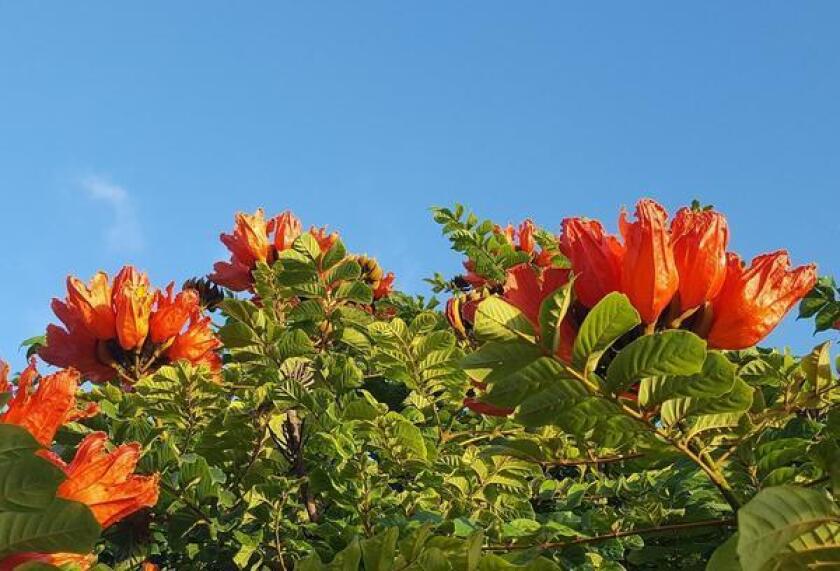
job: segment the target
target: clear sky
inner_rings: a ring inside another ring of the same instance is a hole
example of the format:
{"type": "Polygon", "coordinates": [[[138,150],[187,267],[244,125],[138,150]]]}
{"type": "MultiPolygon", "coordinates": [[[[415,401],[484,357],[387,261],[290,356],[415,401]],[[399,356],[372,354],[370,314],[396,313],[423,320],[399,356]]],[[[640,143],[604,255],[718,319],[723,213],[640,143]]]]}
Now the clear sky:
{"type": "MultiPolygon", "coordinates": [[[[225,254],[217,235],[230,227],[235,210],[292,208],[308,224],[327,224],[340,230],[352,250],[376,255],[405,291],[425,291],[422,279],[436,271],[455,273],[460,264],[429,217],[427,207],[462,201],[481,214],[506,222],[529,216],[553,230],[568,214],[601,217],[614,230],[619,208],[647,195],[661,200],[671,211],[697,197],[729,215],[733,248],[746,256],[787,247],[796,263],[817,261],[822,273],[840,274],[840,2],[787,2],[319,2],[20,2],[0,0],[0,191],[3,217],[0,354],[20,369],[19,340],[40,333],[51,318],[49,299],[62,293],[67,273],[88,277],[99,268],[112,272],[127,261],[149,271],[156,284],[205,273],[225,254]]],[[[769,340],[804,351],[815,343],[810,325],[790,318],[769,340]]]]}

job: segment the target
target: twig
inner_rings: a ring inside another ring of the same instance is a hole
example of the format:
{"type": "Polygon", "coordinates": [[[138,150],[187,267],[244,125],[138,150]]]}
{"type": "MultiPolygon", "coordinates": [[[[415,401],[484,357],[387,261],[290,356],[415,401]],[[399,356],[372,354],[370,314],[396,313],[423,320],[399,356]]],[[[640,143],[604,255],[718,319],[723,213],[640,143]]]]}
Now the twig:
{"type": "Polygon", "coordinates": [[[569,546],[592,543],[615,538],[653,533],[671,532],[695,528],[721,526],[732,526],[737,525],[734,518],[707,520],[631,530],[621,531],[590,537],[581,537],[569,540],[557,542],[547,542],[536,544],[491,545],[483,549],[487,551],[501,551],[520,550],[536,548],[544,550],[565,548],[569,546]]]}

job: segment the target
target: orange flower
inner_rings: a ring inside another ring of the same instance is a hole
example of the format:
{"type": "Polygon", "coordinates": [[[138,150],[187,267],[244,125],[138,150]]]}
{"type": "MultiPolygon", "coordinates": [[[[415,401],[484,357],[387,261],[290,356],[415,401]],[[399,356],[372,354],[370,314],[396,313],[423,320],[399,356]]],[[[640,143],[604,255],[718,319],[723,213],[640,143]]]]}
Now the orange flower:
{"type": "Polygon", "coordinates": [[[685,311],[696,307],[716,297],[723,285],[726,274],[726,251],[729,235],[727,221],[721,213],[710,210],[696,210],[689,208],[681,208],[670,225],[675,263],[679,274],[679,294],[681,311],[685,311]]]}
{"type": "Polygon", "coordinates": [[[504,417],[511,415],[514,411],[514,409],[498,406],[483,402],[476,398],[468,398],[463,399],[463,406],[477,413],[485,416],[504,417]]]}
{"type": "MultiPolygon", "coordinates": [[[[190,288],[174,295],[173,284],[169,284],[164,293],[151,288],[147,275],[139,272],[130,266],[126,266],[116,276],[110,288],[106,274],[100,272],[94,282],[105,281],[96,288],[110,292],[111,298],[108,305],[114,327],[109,338],[99,338],[89,327],[83,309],[70,300],[77,294],[70,292],[67,301],[53,299],[52,308],[64,327],[50,323],[47,329],[47,342],[39,351],[40,356],[47,362],[60,367],[74,367],[88,379],[97,382],[107,382],[119,376],[123,381],[132,382],[170,362],[162,354],[175,340],[191,317],[200,318],[203,312],[197,292],[190,288]]],[[[217,361],[206,355],[200,355],[199,362],[217,361]]]]}
{"type": "Polygon", "coordinates": [[[393,272],[389,272],[383,276],[373,290],[373,296],[374,300],[378,300],[388,296],[393,290],[393,283],[395,279],[395,276],[393,272]]]}
{"type": "Polygon", "coordinates": [[[269,234],[274,230],[274,248],[278,251],[283,251],[291,248],[293,243],[302,233],[301,221],[293,215],[290,211],[285,211],[270,221],[268,225],[268,230],[269,234]]]}
{"type": "Polygon", "coordinates": [[[508,270],[504,290],[504,299],[524,313],[538,331],[539,325],[539,313],[542,302],[559,288],[567,283],[569,278],[569,269],[549,268],[539,273],[529,264],[525,263],[515,266],[508,270]]]}
{"type": "Polygon", "coordinates": [[[68,293],[67,304],[73,308],[81,321],[91,334],[100,339],[108,339],[114,337],[115,329],[115,319],[111,307],[111,291],[107,274],[98,271],[87,286],[77,278],[71,276],[67,277],[67,287],[68,293]]]}
{"type": "Polygon", "coordinates": [[[214,264],[214,272],[207,276],[214,282],[233,291],[243,291],[252,289],[252,277],[251,273],[252,269],[248,266],[240,263],[235,260],[229,262],[219,261],[214,264]]]}
{"type": "Polygon", "coordinates": [[[40,348],[38,355],[46,362],[59,367],[73,367],[80,371],[87,379],[96,382],[106,382],[114,378],[115,370],[100,359],[99,352],[100,342],[87,330],[72,308],[62,301],[54,299],[51,304],[53,311],[63,323],[64,327],[53,324],[48,324],[46,334],[47,344],[40,348]]]}
{"type": "Polygon", "coordinates": [[[132,266],[125,266],[114,280],[113,301],[117,327],[117,335],[120,345],[123,349],[130,350],[140,347],[145,340],[148,333],[152,306],[155,300],[155,295],[149,286],[148,277],[143,273],[138,273],[132,266]]]}
{"type": "Polygon", "coordinates": [[[315,238],[319,245],[321,252],[326,252],[331,248],[339,237],[338,232],[327,233],[326,227],[317,228],[313,226],[309,231],[311,235],[315,238]]]}
{"type": "Polygon", "coordinates": [[[86,436],[79,445],[74,458],[68,465],[57,459],[58,464],[65,472],[67,479],[58,486],[57,497],[84,503],[90,508],[100,525],[105,528],[142,508],[154,506],[158,498],[158,475],[142,476],[133,473],[140,455],[140,445],[136,443],[122,445],[110,452],[106,451],[107,434],[100,432],[95,432],[86,436]]]}
{"type": "MultiPolygon", "coordinates": [[[[85,411],[76,409],[76,393],[80,376],[78,372],[72,369],[63,370],[41,378],[35,390],[31,390],[34,381],[39,375],[33,358],[20,376],[16,392],[9,402],[6,411],[0,414],[0,423],[18,425],[29,431],[39,443],[45,447],[50,447],[58,429],[68,422],[93,415],[99,410],[92,402],[85,411]]],[[[8,389],[8,365],[0,360],[0,389],[5,393],[8,389]]]]}
{"type": "Polygon", "coordinates": [[[14,554],[7,557],[0,561],[0,571],[12,571],[26,563],[42,563],[61,568],[74,565],[83,571],[87,571],[96,561],[96,556],[92,554],[56,553],[52,554],[28,552],[14,554]]]}
{"type": "Polygon", "coordinates": [[[536,243],[533,236],[536,229],[534,223],[529,219],[527,219],[520,224],[517,232],[519,243],[517,248],[521,251],[529,253],[533,253],[536,248],[536,243]]]}
{"type": "MultiPolygon", "coordinates": [[[[543,301],[568,282],[570,273],[568,269],[550,268],[542,270],[540,274],[529,264],[520,264],[508,270],[505,284],[503,297],[512,305],[518,308],[530,321],[539,336],[540,332],[539,313],[543,301]]],[[[570,315],[567,315],[560,324],[560,344],[557,350],[557,356],[566,363],[571,361],[573,346],[577,331],[570,315]]]]}
{"type": "Polygon", "coordinates": [[[790,309],[816,285],[816,267],[812,264],[791,269],[788,253],[782,250],[755,257],[750,267],[746,268],[738,255],[727,254],[727,271],[725,281],[719,294],[712,304],[713,318],[708,340],[710,347],[728,349],[742,349],[755,345],[770,333],[790,309]]]}
{"type": "MultiPolygon", "coordinates": [[[[221,233],[221,240],[231,253],[230,262],[221,261],[214,264],[214,272],[208,277],[214,282],[233,291],[253,291],[253,280],[252,273],[258,262],[273,263],[277,258],[278,252],[289,249],[302,232],[301,222],[289,211],[285,211],[266,222],[263,210],[259,209],[252,215],[241,213],[236,214],[233,234],[221,233]]],[[[327,234],[326,229],[312,227],[309,232],[319,243],[322,252],[327,251],[338,238],[338,233],[327,234]]]]}
{"type": "Polygon", "coordinates": [[[637,203],[636,210],[637,222],[627,222],[626,212],[622,211],[619,222],[621,232],[624,238],[626,252],[622,262],[621,288],[639,312],[645,323],[655,323],[663,309],[669,304],[679,285],[679,278],[674,258],[669,231],[667,227],[667,213],[661,205],[650,199],[642,199],[637,203]]]}
{"type": "Polygon", "coordinates": [[[193,362],[207,362],[208,355],[221,346],[221,342],[216,338],[212,330],[210,317],[199,317],[195,313],[191,316],[189,326],[185,332],[177,335],[166,353],[169,359],[173,361],[182,360],[193,362]]]}
{"type": "Polygon", "coordinates": [[[620,289],[621,281],[621,267],[625,249],[616,238],[606,233],[600,221],[581,218],[568,218],[562,221],[562,233],[560,239],[560,249],[570,261],[572,270],[576,277],[574,287],[578,300],[584,305],[591,308],[607,294],[620,289]]]}
{"type": "Polygon", "coordinates": [[[233,235],[221,233],[220,239],[232,253],[234,258],[244,265],[253,266],[257,261],[268,262],[271,245],[268,238],[268,229],[263,210],[259,208],[253,216],[240,212],[235,215],[235,223],[233,235]]]}
{"type": "Polygon", "coordinates": [[[156,311],[151,317],[149,324],[150,330],[150,336],[153,343],[160,344],[180,333],[190,316],[192,314],[199,310],[199,293],[191,288],[178,293],[173,299],[173,290],[174,284],[170,283],[167,288],[165,296],[162,292],[156,292],[156,311]]]}

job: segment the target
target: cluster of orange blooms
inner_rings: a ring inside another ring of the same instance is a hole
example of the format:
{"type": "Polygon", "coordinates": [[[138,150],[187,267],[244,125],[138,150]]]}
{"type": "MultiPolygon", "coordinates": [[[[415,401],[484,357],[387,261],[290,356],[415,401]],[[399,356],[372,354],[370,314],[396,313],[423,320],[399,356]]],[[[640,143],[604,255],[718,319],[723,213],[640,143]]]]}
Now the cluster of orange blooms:
{"type": "Polygon", "coordinates": [[[47,329],[46,344],[38,352],[45,361],[56,366],[77,368],[89,381],[104,382],[117,378],[128,384],[168,363],[179,360],[206,365],[214,372],[220,371],[221,361],[216,351],[221,345],[212,330],[210,317],[204,315],[198,293],[190,288],[175,294],[171,282],[164,291],[151,288],[147,275],[126,265],[111,282],[106,272],[99,272],[86,284],[72,276],[67,279],[67,296],[65,300],[53,299],[52,308],[64,326],[50,324],[47,329]]]}
{"type": "MultiPolygon", "coordinates": [[[[103,529],[144,507],[157,504],[159,475],[142,476],[133,474],[142,449],[138,443],[125,444],[107,452],[107,436],[99,431],[86,436],[79,445],[73,460],[68,465],[50,450],[56,433],[63,424],[97,414],[97,406],[76,410],[76,395],[81,378],[98,383],[118,380],[127,387],[169,363],[184,361],[209,368],[213,374],[220,374],[222,361],[218,351],[222,345],[214,332],[200,282],[193,280],[176,294],[173,282],[162,290],[152,287],[146,274],[125,265],[112,281],[105,272],[98,272],[87,284],[72,275],[67,280],[67,298],[52,300],[52,308],[61,323],[48,325],[45,344],[38,349],[38,355],[48,363],[65,369],[40,378],[33,359],[18,379],[16,388],[0,418],[0,423],[17,424],[28,430],[45,449],[39,453],[64,471],[68,478],[59,486],[58,497],[86,503],[103,529]]],[[[258,262],[272,263],[280,252],[289,248],[301,234],[301,222],[288,211],[266,221],[262,209],[252,215],[237,213],[233,234],[222,233],[221,240],[232,254],[229,262],[216,262],[210,280],[235,292],[253,291],[253,272],[258,262]]],[[[96,560],[93,555],[68,554],[18,553],[0,560],[0,569],[10,569],[27,562],[40,562],[55,565],[74,564],[86,570],[96,560]]],[[[392,292],[394,274],[385,274],[373,258],[356,257],[376,300],[392,292]]],[[[338,233],[327,233],[325,228],[313,228],[309,231],[325,253],[336,243],[338,233]]],[[[0,360],[0,393],[12,392],[8,378],[9,366],[0,360]]],[[[153,564],[145,563],[144,571],[156,568],[153,564]]]]}
{"type": "MultiPolygon", "coordinates": [[[[214,282],[233,291],[254,291],[253,271],[259,262],[271,264],[277,259],[278,253],[290,249],[297,238],[303,234],[301,221],[288,210],[266,221],[263,210],[259,209],[252,215],[237,213],[233,234],[222,233],[221,240],[231,253],[230,262],[221,261],[214,264],[214,273],[209,276],[214,282]]],[[[372,258],[359,256],[358,260],[364,272],[364,276],[371,286],[375,300],[386,297],[393,289],[394,274],[390,272],[385,274],[372,258]]],[[[311,227],[308,232],[316,239],[322,253],[329,251],[339,237],[337,232],[328,233],[325,227],[311,227]]]]}
{"type": "MultiPolygon", "coordinates": [[[[17,389],[0,418],[0,423],[18,425],[29,431],[38,443],[46,448],[38,453],[65,472],[66,478],[58,487],[57,497],[86,504],[102,527],[106,528],[142,508],[155,505],[158,497],[158,475],[141,476],[133,474],[141,452],[139,443],[120,445],[110,452],[106,449],[107,435],[101,432],[89,433],[80,443],[71,462],[66,463],[49,449],[59,428],[69,422],[94,415],[98,412],[94,404],[81,411],[76,406],[76,396],[80,375],[76,370],[68,369],[40,378],[33,359],[17,380],[17,389]],[[37,388],[31,390],[37,379],[37,388]]],[[[95,561],[95,556],[69,553],[48,554],[25,552],[12,555],[0,561],[0,569],[10,569],[27,562],[41,562],[58,566],[72,563],[86,569],[95,561]]],[[[9,393],[8,365],[0,360],[0,393],[9,393]]]]}
{"type": "MultiPolygon", "coordinates": [[[[568,362],[578,327],[589,310],[611,291],[624,293],[638,312],[647,332],[668,328],[688,329],[706,339],[710,347],[720,349],[742,349],[753,346],[766,337],[797,302],[815,286],[817,277],[814,264],[791,268],[788,253],[782,250],[757,256],[747,267],[738,255],[728,251],[729,231],[726,217],[712,209],[682,208],[669,223],[666,210],[653,200],[643,199],[636,204],[636,221],[629,221],[623,210],[618,220],[623,242],[606,232],[598,220],[576,217],[563,220],[558,246],[571,268],[548,267],[539,253],[532,254],[532,262],[511,267],[502,288],[503,298],[522,311],[539,335],[539,309],[543,300],[574,276],[575,305],[561,324],[558,358],[568,362]]],[[[451,299],[446,310],[450,322],[462,332],[473,319],[481,294],[465,300],[451,299]]],[[[510,414],[509,410],[492,407],[475,399],[467,399],[466,406],[485,414],[510,414]]],[[[483,284],[481,276],[468,276],[470,283],[483,284]]]]}

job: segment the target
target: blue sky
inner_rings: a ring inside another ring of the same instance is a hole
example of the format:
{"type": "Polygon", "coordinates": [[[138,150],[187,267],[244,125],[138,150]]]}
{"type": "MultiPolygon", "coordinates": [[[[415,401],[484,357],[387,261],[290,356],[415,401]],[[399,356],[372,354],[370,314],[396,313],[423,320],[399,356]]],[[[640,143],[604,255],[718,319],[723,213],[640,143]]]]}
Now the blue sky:
{"type": "MultiPolygon", "coordinates": [[[[0,1],[0,189],[3,217],[0,354],[20,369],[19,340],[41,332],[50,318],[49,299],[62,293],[67,273],[87,277],[99,268],[113,271],[127,261],[147,270],[157,284],[205,273],[225,254],[217,235],[230,227],[235,210],[292,208],[307,223],[338,227],[351,249],[373,255],[397,273],[399,288],[423,292],[422,278],[435,272],[456,273],[460,264],[429,217],[427,207],[460,201],[501,222],[530,216],[553,230],[568,214],[601,217],[614,229],[619,208],[647,195],[661,200],[671,211],[696,197],[729,215],[734,249],[747,256],[786,246],[796,263],[817,261],[822,273],[840,275],[840,38],[837,33],[840,6],[837,2],[686,3],[335,2],[311,3],[247,2],[48,3],[0,1]]],[[[810,324],[789,319],[769,340],[802,351],[815,344],[810,324]]]]}

